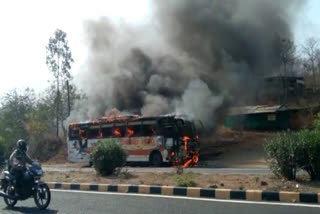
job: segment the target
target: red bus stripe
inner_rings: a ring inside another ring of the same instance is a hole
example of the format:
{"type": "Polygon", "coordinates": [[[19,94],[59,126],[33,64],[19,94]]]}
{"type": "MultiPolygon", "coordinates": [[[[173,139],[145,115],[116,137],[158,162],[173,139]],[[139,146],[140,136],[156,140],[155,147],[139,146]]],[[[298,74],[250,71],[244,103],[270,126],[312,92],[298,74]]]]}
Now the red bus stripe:
{"type": "Polygon", "coordinates": [[[141,150],[127,150],[128,155],[144,155],[145,156],[150,154],[151,150],[143,150],[139,149],[141,150]]]}

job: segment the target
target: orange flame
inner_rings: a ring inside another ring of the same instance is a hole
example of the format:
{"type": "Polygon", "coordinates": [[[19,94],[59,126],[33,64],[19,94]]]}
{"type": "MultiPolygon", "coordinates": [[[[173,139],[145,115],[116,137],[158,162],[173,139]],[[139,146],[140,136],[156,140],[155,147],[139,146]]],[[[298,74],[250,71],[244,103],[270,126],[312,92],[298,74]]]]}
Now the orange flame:
{"type": "Polygon", "coordinates": [[[199,161],[199,159],[198,155],[194,155],[192,159],[195,164],[197,164],[199,161]]]}
{"type": "Polygon", "coordinates": [[[182,140],[183,140],[184,144],[184,150],[187,151],[187,144],[190,139],[188,136],[184,136],[182,140]]]}
{"type": "Polygon", "coordinates": [[[192,159],[190,159],[183,164],[183,168],[185,168],[191,165],[192,161],[192,159]]]}
{"type": "Polygon", "coordinates": [[[113,133],[115,136],[120,137],[121,135],[120,128],[119,130],[118,128],[114,130],[113,133]]]}
{"type": "Polygon", "coordinates": [[[194,166],[198,164],[199,160],[199,159],[198,155],[194,155],[193,157],[189,159],[184,163],[182,167],[184,168],[188,167],[192,165],[194,166]]]}
{"type": "Polygon", "coordinates": [[[128,128],[127,133],[128,136],[132,136],[134,133],[134,131],[132,129],[128,128]]]}
{"type": "Polygon", "coordinates": [[[74,127],[78,124],[76,122],[72,122],[69,124],[71,127],[74,127]]]}

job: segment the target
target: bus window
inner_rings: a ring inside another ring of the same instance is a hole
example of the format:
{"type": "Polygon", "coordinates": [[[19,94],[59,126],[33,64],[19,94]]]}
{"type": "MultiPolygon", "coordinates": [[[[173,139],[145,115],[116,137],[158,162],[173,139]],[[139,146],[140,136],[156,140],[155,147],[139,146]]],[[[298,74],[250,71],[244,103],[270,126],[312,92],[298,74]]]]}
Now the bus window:
{"type": "Polygon", "coordinates": [[[164,135],[164,137],[170,138],[174,137],[173,138],[177,137],[177,129],[175,125],[171,124],[167,124],[163,126],[161,126],[160,131],[161,135],[164,135]]]}
{"type": "Polygon", "coordinates": [[[81,139],[87,139],[87,129],[81,129],[80,127],[79,132],[79,134],[81,139]]]}
{"type": "Polygon", "coordinates": [[[130,137],[141,136],[141,128],[140,130],[141,126],[140,123],[128,123],[127,131],[126,136],[130,137]]]}
{"type": "Polygon", "coordinates": [[[78,140],[79,138],[79,129],[77,128],[71,128],[70,126],[69,131],[69,140],[78,140]]]}
{"type": "Polygon", "coordinates": [[[179,131],[181,132],[179,133],[181,136],[185,136],[194,137],[195,133],[193,125],[191,122],[186,122],[180,129],[179,131]]]}
{"type": "Polygon", "coordinates": [[[156,129],[156,125],[152,125],[144,124],[141,126],[141,135],[144,136],[155,136],[157,134],[156,129]]]}
{"type": "Polygon", "coordinates": [[[100,129],[98,128],[90,128],[89,130],[88,128],[87,135],[88,139],[92,139],[99,138],[100,136],[100,129]]]}
{"type": "Polygon", "coordinates": [[[111,125],[102,125],[101,128],[102,137],[104,138],[108,138],[113,136],[112,132],[112,128],[113,129],[111,125]]]}

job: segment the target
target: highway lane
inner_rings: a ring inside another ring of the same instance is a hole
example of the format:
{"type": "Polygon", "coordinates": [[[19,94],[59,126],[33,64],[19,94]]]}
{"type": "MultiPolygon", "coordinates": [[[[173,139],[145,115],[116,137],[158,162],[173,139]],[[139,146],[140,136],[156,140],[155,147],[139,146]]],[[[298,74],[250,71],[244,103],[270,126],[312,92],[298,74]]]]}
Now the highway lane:
{"type": "Polygon", "coordinates": [[[304,213],[313,214],[320,213],[320,209],[319,205],[282,204],[270,203],[253,203],[245,201],[239,202],[235,201],[209,200],[197,199],[164,197],[160,196],[138,195],[128,194],[106,193],[63,191],[52,191],[52,201],[47,211],[39,211],[35,206],[33,199],[21,202],[18,202],[17,207],[12,210],[6,209],[3,200],[0,198],[0,213],[4,214],[11,213],[35,213],[60,214],[64,213],[68,214],[93,213],[103,213],[120,214],[127,213],[134,214],[149,213],[156,214],[160,213],[171,214],[181,213],[182,214],[209,213],[213,214],[217,213],[234,214],[234,213],[241,214],[271,214],[269,213],[275,214],[279,213],[288,214],[299,214],[304,213]]]}

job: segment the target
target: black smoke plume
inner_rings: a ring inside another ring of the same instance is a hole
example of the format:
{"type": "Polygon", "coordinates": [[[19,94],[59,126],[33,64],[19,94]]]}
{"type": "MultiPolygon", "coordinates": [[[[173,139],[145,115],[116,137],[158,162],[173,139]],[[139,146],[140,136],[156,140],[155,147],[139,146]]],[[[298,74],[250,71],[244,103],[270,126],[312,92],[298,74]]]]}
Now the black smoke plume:
{"type": "Polygon", "coordinates": [[[83,103],[79,103],[71,118],[78,119],[98,118],[115,108],[123,112],[136,113],[146,115],[156,115],[176,112],[186,114],[193,118],[202,120],[206,126],[212,128],[220,120],[224,118],[230,104],[235,103],[240,103],[244,100],[252,99],[259,88],[259,78],[279,72],[281,64],[280,57],[281,39],[286,38],[293,39],[292,27],[298,10],[303,5],[303,1],[295,0],[268,1],[256,0],[175,0],[173,1],[153,1],[154,11],[154,17],[147,25],[139,26],[132,26],[121,23],[113,23],[104,17],[98,21],[88,21],[85,25],[87,36],[89,54],[87,67],[77,77],[78,82],[89,98],[83,103]]]}

